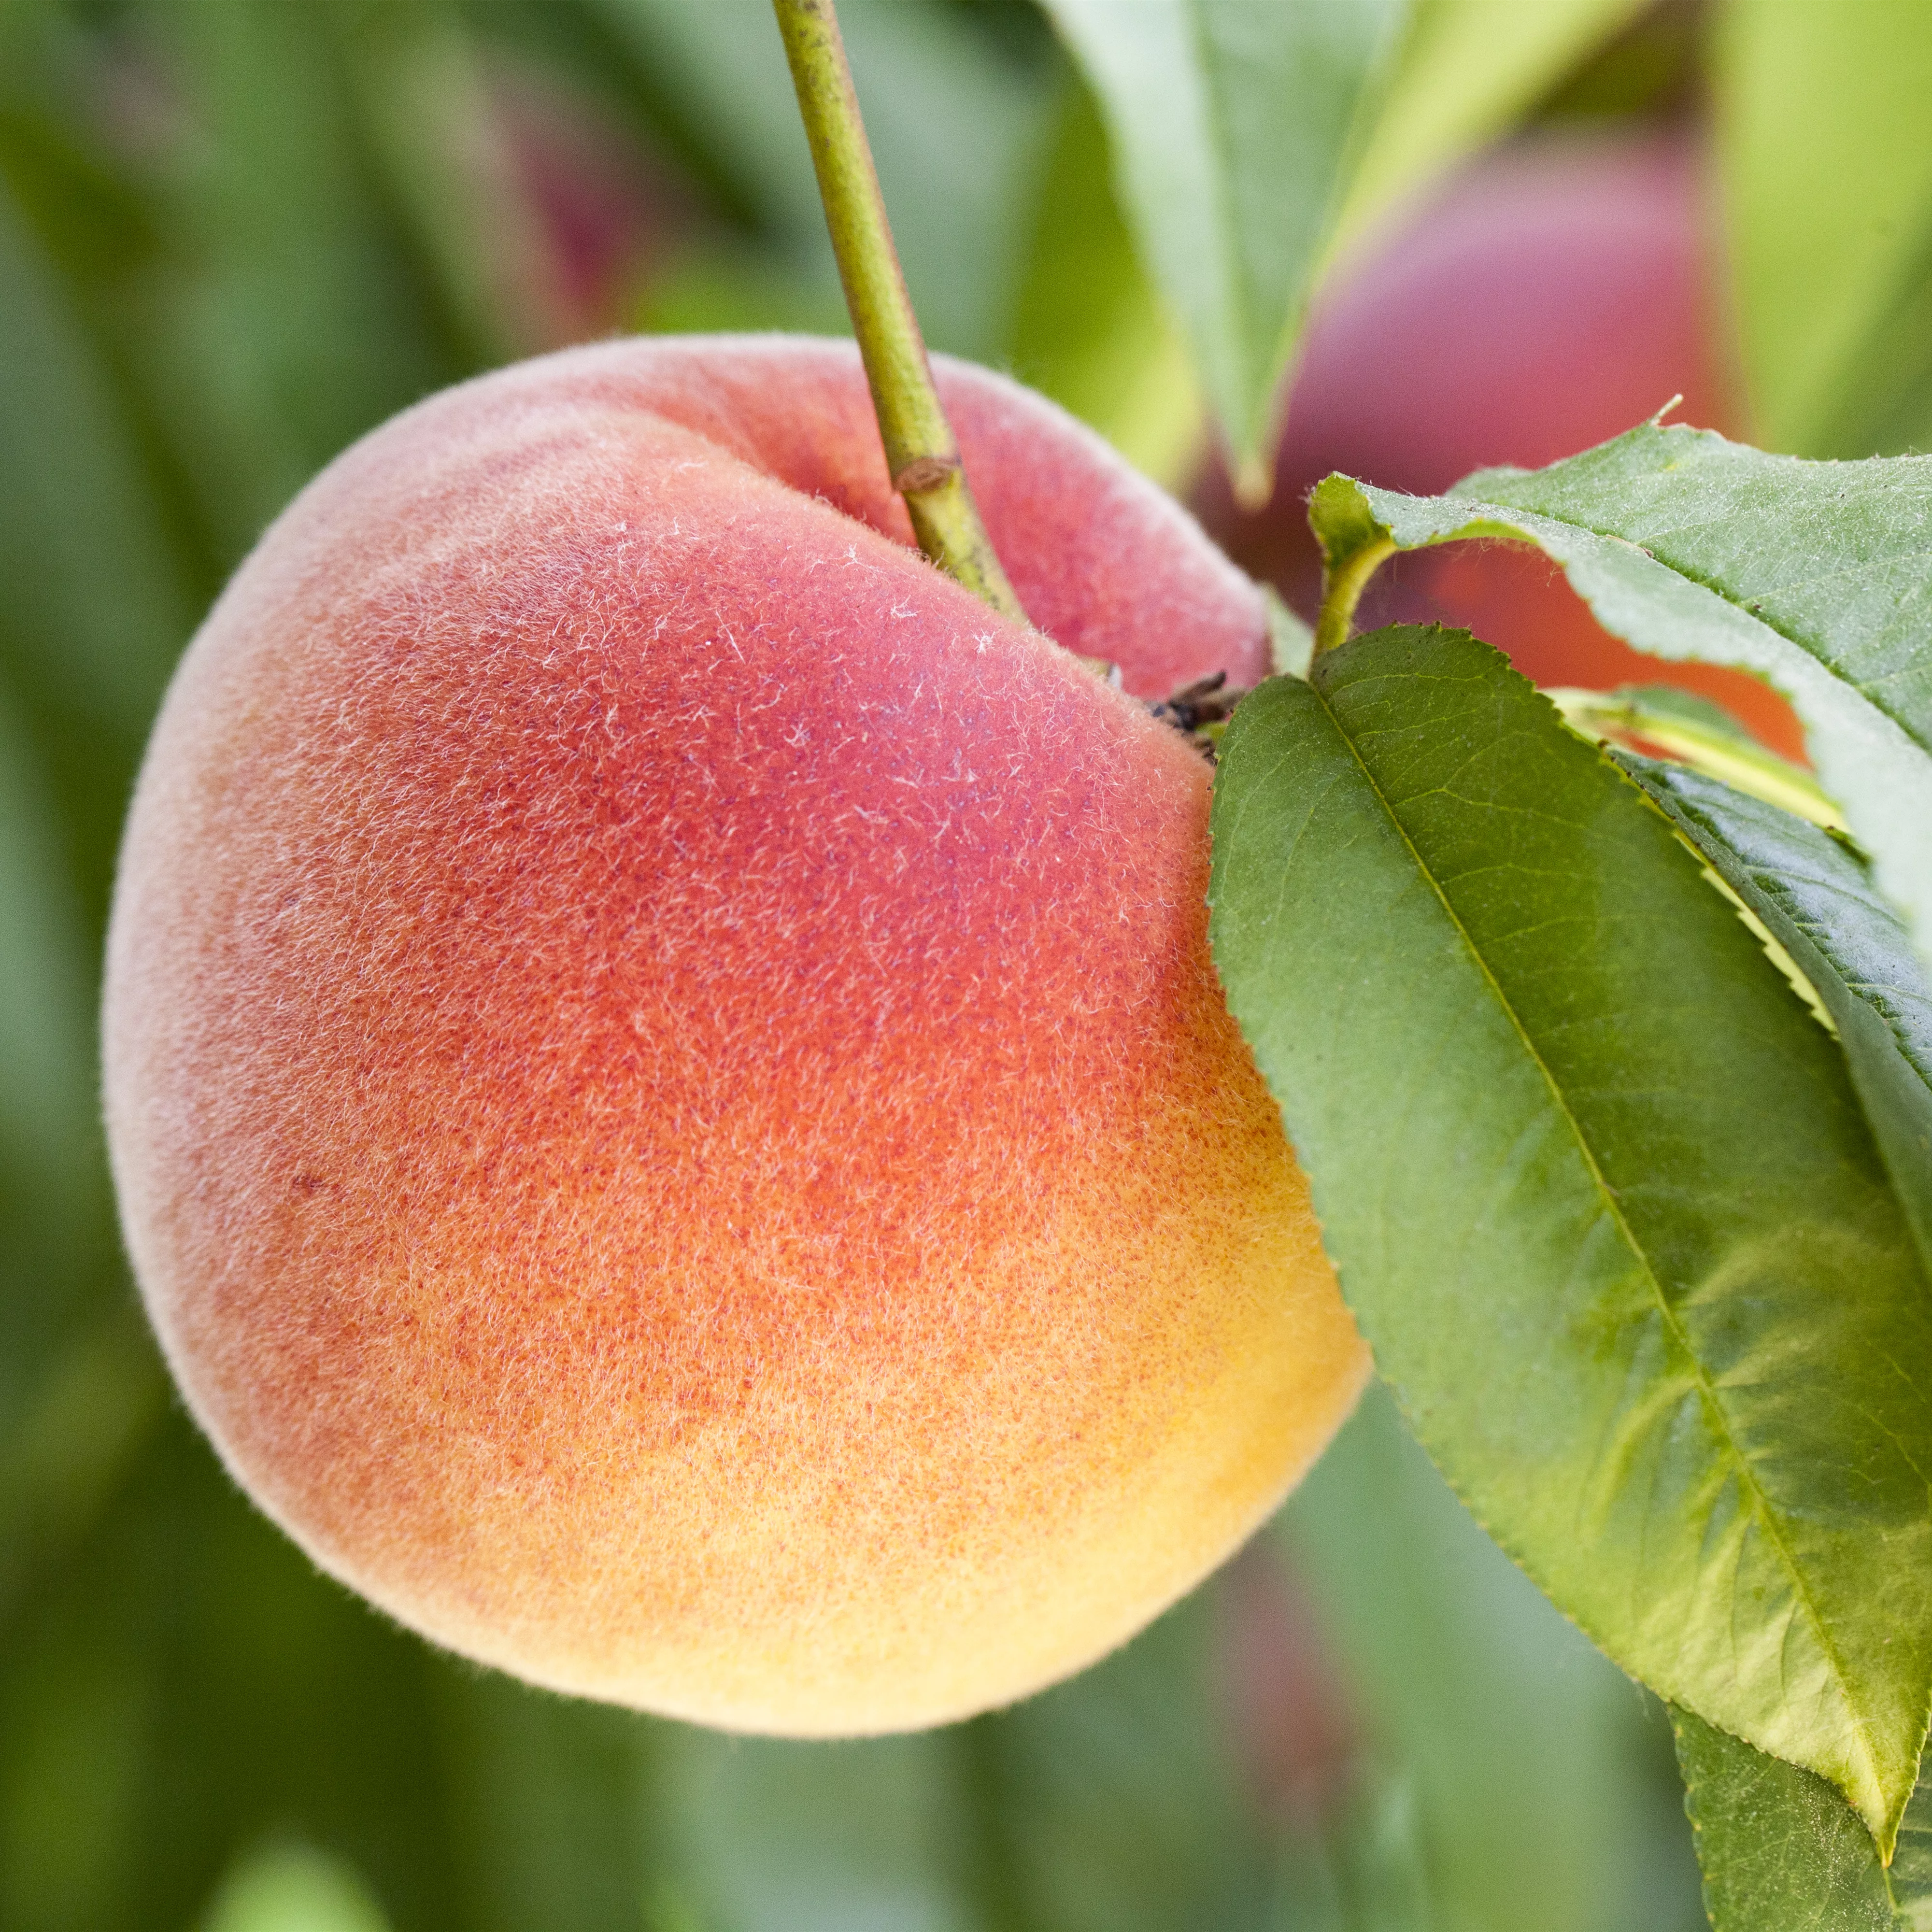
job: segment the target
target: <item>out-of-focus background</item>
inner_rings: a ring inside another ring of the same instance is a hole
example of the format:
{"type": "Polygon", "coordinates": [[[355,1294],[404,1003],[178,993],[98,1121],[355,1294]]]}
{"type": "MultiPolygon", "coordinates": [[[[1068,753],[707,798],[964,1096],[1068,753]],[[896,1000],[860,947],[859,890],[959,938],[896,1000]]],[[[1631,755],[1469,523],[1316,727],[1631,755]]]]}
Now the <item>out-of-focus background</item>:
{"type": "MultiPolygon", "coordinates": [[[[290,494],[350,440],[426,392],[509,358],[621,329],[843,328],[843,316],[776,32],[763,0],[0,0],[0,1928],[12,1932],[1684,1932],[1703,1922],[1666,1724],[1494,1549],[1374,1394],[1282,1516],[1228,1570],[1111,1661],[1014,1711],[925,1736],[814,1748],[733,1739],[546,1696],[435,1654],[317,1576],[227,1483],[166,1384],[120,1257],[95,1108],[96,973],[118,827],[147,725],[175,658],[226,574],[290,494]]],[[[1916,1],[1420,0],[1412,34],[1448,33],[1528,78],[1348,237],[1315,302],[1270,508],[1236,508],[1181,344],[1136,259],[1097,104],[1031,0],[843,0],[842,12],[912,288],[933,345],[1006,367],[1082,415],[1195,507],[1239,560],[1306,610],[1316,580],[1299,500],[1328,469],[1431,490],[1483,462],[1540,463],[1630,427],[1682,392],[1678,416],[1810,455],[1912,448],[1932,422],[1932,142],[1910,114],[1850,113],[1816,136],[1790,112],[1832,60],[1869,59],[1916,1]],[[1838,212],[1855,231],[1845,256],[1781,260],[1838,212]]],[[[1656,674],[1600,634],[1547,566],[1518,552],[1454,550],[1408,560],[1376,590],[1376,611],[1468,622],[1542,681],[1606,684],[1656,674]]],[[[1744,680],[1687,673],[1794,751],[1789,715],[1744,680]]]]}

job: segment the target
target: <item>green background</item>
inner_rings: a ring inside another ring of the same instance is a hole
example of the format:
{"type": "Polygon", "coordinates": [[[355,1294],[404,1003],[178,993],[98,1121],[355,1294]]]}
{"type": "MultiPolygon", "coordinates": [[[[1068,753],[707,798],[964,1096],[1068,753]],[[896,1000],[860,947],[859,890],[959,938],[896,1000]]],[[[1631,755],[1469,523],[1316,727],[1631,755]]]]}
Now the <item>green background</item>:
{"type": "MultiPolygon", "coordinates": [[[[730,1739],[544,1696],[435,1654],[320,1578],[232,1489],[167,1388],[121,1258],[97,1126],[93,1010],[115,840],[148,718],[197,617],[267,519],[346,441],[427,391],[514,356],[620,328],[842,327],[841,313],[776,35],[761,0],[0,0],[0,1926],[8,1932],[362,1932],[362,1928],[1478,1928],[1506,1932],[1670,1932],[1702,1922],[1666,1719],[1550,1607],[1454,1502],[1379,1394],[1255,1548],[1120,1655],[1016,1711],[926,1737],[809,1748],[730,1739]]],[[[1019,0],[846,0],[842,10],[914,295],[934,344],[1007,367],[1067,402],[1165,481],[1184,486],[1203,448],[1199,392],[1116,206],[1102,116],[1043,16],[1019,0]]],[[[1503,107],[1462,126],[1412,86],[1402,124],[1441,160],[1506,118],[1714,114],[1738,211],[1742,342],[1761,420],[1807,454],[1907,447],[1932,388],[1912,360],[1929,188],[1912,176],[1867,234],[1858,314],[1790,314],[1750,197],[1790,154],[1766,137],[1805,69],[1761,5],[1586,23],[1503,107]]],[[[1856,206],[1863,153],[1848,137],[1807,178],[1820,223],[1856,206]]],[[[1417,28],[1468,63],[1472,8],[1441,4],[1417,28]]],[[[1916,70],[1897,34],[1887,60],[1846,55],[1845,88],[1916,70]]]]}

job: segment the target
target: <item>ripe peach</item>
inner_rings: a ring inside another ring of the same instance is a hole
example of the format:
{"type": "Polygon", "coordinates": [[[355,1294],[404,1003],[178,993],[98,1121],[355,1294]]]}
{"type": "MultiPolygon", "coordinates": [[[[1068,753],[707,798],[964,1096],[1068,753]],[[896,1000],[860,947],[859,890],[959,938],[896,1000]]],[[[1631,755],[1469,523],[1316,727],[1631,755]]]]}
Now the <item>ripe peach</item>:
{"type": "MultiPolygon", "coordinates": [[[[1186,741],[1039,636],[998,619],[914,553],[848,347],[777,338],[617,342],[526,364],[434,398],[374,434],[325,471],[262,539],[190,649],[159,721],[132,808],[109,946],[107,1118],[128,1244],[152,1318],[187,1398],[237,1478],[323,1567],[439,1642],[546,1684],[728,1726],[810,1735],[919,1726],[1012,1699],[1124,1639],[1238,1544],[1324,1444],[1366,1374],[1275,1110],[1223,1006],[1204,938],[1208,772],[1186,741]]],[[[994,538],[1030,613],[1064,646],[1121,662],[1130,689],[1155,694],[1211,668],[1250,681],[1265,669],[1258,595],[1180,511],[1050,405],[984,370],[942,362],[938,376],[994,538]]]]}

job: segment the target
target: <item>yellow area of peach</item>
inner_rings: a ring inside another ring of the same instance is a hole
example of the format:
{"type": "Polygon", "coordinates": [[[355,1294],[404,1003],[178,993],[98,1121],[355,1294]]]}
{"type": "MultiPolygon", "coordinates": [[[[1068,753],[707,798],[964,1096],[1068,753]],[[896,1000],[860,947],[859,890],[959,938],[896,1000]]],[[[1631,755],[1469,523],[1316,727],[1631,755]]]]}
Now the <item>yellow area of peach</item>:
{"type": "MultiPolygon", "coordinates": [[[[571,1209],[572,1229],[506,1227],[478,1202],[415,1249],[409,1280],[374,1296],[413,1311],[393,1346],[364,1356],[361,1396],[386,1414],[358,1440],[388,1446],[362,1489],[370,1506],[341,1545],[315,1536],[346,1472],[311,1462],[304,1496],[279,1444],[244,1474],[321,1562],[394,1614],[452,1648],[557,1688],[731,1727],[802,1735],[891,1730],[940,1721],[1007,1701],[1080,1667],[1124,1640],[1239,1544],[1303,1472],[1353,1402],[1367,1364],[1317,1244],[1306,1193],[1260,1096],[1248,1133],[1207,1143],[1191,1115],[1162,1122],[1126,1173],[1093,1191],[1066,1189],[1047,1225],[1000,1250],[946,1257],[856,1325],[836,1298],[773,1274],[786,1216],[774,1203],[761,1258],[707,1238],[700,1219],[678,1231],[683,1262],[650,1286],[664,1306],[702,1310],[729,1268],[762,1318],[752,1333],[713,1334],[713,1359],[610,1360],[567,1318],[525,1338],[508,1401],[494,1358],[476,1382],[424,1383],[421,1364],[474,1358],[465,1311],[526,1301],[531,1280],[557,1273],[556,1244],[634,1256],[648,1234],[627,1226],[622,1190],[571,1209]]],[[[624,1288],[592,1269],[578,1292],[590,1304],[624,1288]]]]}

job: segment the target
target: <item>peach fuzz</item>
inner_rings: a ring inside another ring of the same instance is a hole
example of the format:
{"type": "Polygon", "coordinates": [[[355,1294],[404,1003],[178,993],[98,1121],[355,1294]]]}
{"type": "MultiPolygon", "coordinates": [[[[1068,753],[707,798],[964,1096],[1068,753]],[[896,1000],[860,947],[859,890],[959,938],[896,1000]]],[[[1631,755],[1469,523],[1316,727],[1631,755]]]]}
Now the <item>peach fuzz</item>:
{"type": "MultiPolygon", "coordinates": [[[[1274,1108],[1224,1007],[1204,940],[1208,770],[1186,742],[1038,635],[998,619],[919,557],[888,482],[856,354],[846,345],[778,338],[616,341],[526,364],[431,398],[336,460],[272,526],[214,608],[170,689],[133,803],[110,938],[106,1039],[108,1128],[128,1245],[150,1313],[187,1400],[236,1479],[322,1568],[440,1644],[546,1685],[722,1726],[810,1736],[928,1725],[1010,1700],[1103,1654],[1192,1585],[1267,1515],[1346,1414],[1366,1372],[1274,1108]]],[[[1029,612],[1062,645],[1117,661],[1144,694],[1215,668],[1250,682],[1266,669],[1258,594],[1177,508],[1056,409],[996,375],[941,359],[936,373],[991,531],[1029,612]]]]}

